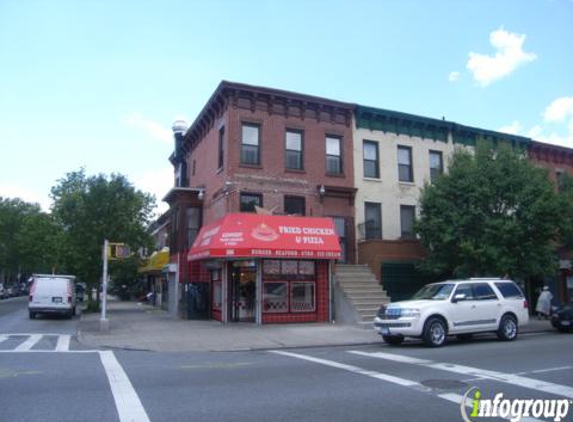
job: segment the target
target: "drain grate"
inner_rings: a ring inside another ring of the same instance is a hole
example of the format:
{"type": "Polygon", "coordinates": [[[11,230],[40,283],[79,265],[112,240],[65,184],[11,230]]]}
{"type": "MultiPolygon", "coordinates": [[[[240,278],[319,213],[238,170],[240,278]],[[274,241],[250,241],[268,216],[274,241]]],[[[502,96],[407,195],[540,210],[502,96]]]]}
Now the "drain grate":
{"type": "Polygon", "coordinates": [[[456,390],[461,389],[468,386],[467,383],[461,381],[449,379],[431,379],[427,380],[421,381],[421,384],[425,386],[433,389],[448,390],[456,390]]]}

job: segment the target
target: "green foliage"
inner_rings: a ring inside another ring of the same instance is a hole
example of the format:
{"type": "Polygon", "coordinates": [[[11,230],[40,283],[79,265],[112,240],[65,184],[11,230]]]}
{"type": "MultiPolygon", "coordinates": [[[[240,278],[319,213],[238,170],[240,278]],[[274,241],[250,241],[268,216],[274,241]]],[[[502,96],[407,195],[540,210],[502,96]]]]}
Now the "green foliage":
{"type": "Polygon", "coordinates": [[[17,198],[11,199],[0,197],[0,268],[6,278],[15,281],[18,274],[24,274],[34,272],[42,272],[51,271],[52,266],[58,266],[57,253],[57,240],[60,234],[59,228],[50,215],[41,211],[39,205],[25,202],[17,198]]]}
{"type": "Polygon", "coordinates": [[[497,276],[528,277],[553,273],[556,268],[554,244],[559,232],[558,222],[562,211],[562,201],[557,197],[545,171],[530,164],[523,152],[502,144],[496,148],[484,142],[478,142],[475,154],[460,150],[454,154],[448,173],[439,178],[434,184],[425,186],[420,199],[421,211],[420,218],[415,227],[423,245],[427,248],[429,255],[423,266],[427,269],[455,276],[497,276]]]}
{"type": "MultiPolygon", "coordinates": [[[[113,174],[108,178],[103,174],[87,177],[83,169],[68,174],[52,190],[52,197],[54,201],[53,214],[63,227],[64,251],[65,261],[71,272],[87,283],[89,292],[93,286],[98,286],[102,273],[102,248],[104,240],[128,244],[133,252],[142,247],[150,247],[152,242],[147,230],[151,219],[154,202],[153,197],[135,189],[123,175],[113,174]]],[[[134,259],[132,264],[110,263],[110,272],[113,276],[113,270],[122,269],[122,277],[135,279],[138,261],[134,259]]]]}

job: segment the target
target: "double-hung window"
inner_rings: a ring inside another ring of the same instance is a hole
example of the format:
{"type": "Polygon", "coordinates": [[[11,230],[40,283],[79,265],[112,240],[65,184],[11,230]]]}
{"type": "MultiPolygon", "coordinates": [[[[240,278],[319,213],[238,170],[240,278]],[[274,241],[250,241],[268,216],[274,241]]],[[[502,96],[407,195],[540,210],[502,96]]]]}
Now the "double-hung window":
{"type": "Polygon", "coordinates": [[[286,133],[285,145],[286,151],[286,168],[292,170],[304,170],[303,157],[303,131],[287,130],[286,133]]]}
{"type": "Polygon", "coordinates": [[[247,123],[243,123],[242,128],[241,155],[241,164],[254,165],[260,165],[260,126],[255,124],[247,123]]]}
{"type": "Polygon", "coordinates": [[[305,201],[305,197],[288,196],[284,196],[284,208],[285,214],[290,215],[296,215],[305,216],[306,212],[305,201]]]}
{"type": "Polygon", "coordinates": [[[412,159],[412,148],[404,146],[398,146],[398,164],[399,182],[413,182],[414,180],[413,176],[412,159]]]}
{"type": "Polygon", "coordinates": [[[331,174],[343,174],[342,148],[342,139],[337,137],[327,136],[326,139],[326,173],[331,174]]]}
{"type": "Polygon", "coordinates": [[[438,178],[443,172],[443,159],[442,152],[438,151],[429,151],[430,167],[430,178],[433,183],[438,178]]]}
{"type": "Polygon", "coordinates": [[[224,165],[224,151],[225,153],[224,144],[224,139],[225,129],[226,128],[222,127],[219,131],[218,155],[218,169],[221,169],[224,165]]]}
{"type": "Polygon", "coordinates": [[[371,178],[380,178],[379,167],[379,161],[378,144],[377,142],[364,140],[363,143],[363,157],[364,177],[371,178]]]}
{"type": "Polygon", "coordinates": [[[382,237],[381,203],[375,203],[365,202],[365,239],[381,239],[382,237]]]}
{"type": "Polygon", "coordinates": [[[414,231],[415,211],[415,206],[400,205],[400,209],[401,229],[401,238],[413,238],[415,235],[414,231]]]}
{"type": "Polygon", "coordinates": [[[262,194],[248,193],[240,193],[240,212],[256,212],[255,206],[263,207],[263,199],[262,194]]]}

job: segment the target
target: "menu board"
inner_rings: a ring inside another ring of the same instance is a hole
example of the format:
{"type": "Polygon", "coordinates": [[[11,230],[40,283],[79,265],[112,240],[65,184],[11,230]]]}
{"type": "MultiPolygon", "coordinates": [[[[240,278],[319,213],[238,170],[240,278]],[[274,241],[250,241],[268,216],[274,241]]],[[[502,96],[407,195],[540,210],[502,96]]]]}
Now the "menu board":
{"type": "Polygon", "coordinates": [[[281,273],[284,274],[297,274],[298,270],[298,261],[286,260],[281,262],[282,268],[281,273]]]}
{"type": "Polygon", "coordinates": [[[299,261],[299,274],[311,275],[315,274],[315,262],[313,261],[299,261]]]}
{"type": "Polygon", "coordinates": [[[277,275],[281,273],[281,262],[277,260],[265,260],[263,270],[264,274],[273,275],[277,275]]]}

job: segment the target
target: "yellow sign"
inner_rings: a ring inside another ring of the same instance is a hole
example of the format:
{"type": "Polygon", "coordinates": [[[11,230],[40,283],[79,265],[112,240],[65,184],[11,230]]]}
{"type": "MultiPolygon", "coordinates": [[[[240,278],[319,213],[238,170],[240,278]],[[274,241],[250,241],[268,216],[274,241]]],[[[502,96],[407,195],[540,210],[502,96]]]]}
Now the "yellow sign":
{"type": "Polygon", "coordinates": [[[131,254],[129,246],[122,243],[109,243],[107,253],[109,259],[113,260],[114,259],[124,259],[130,257],[131,254]]]}

